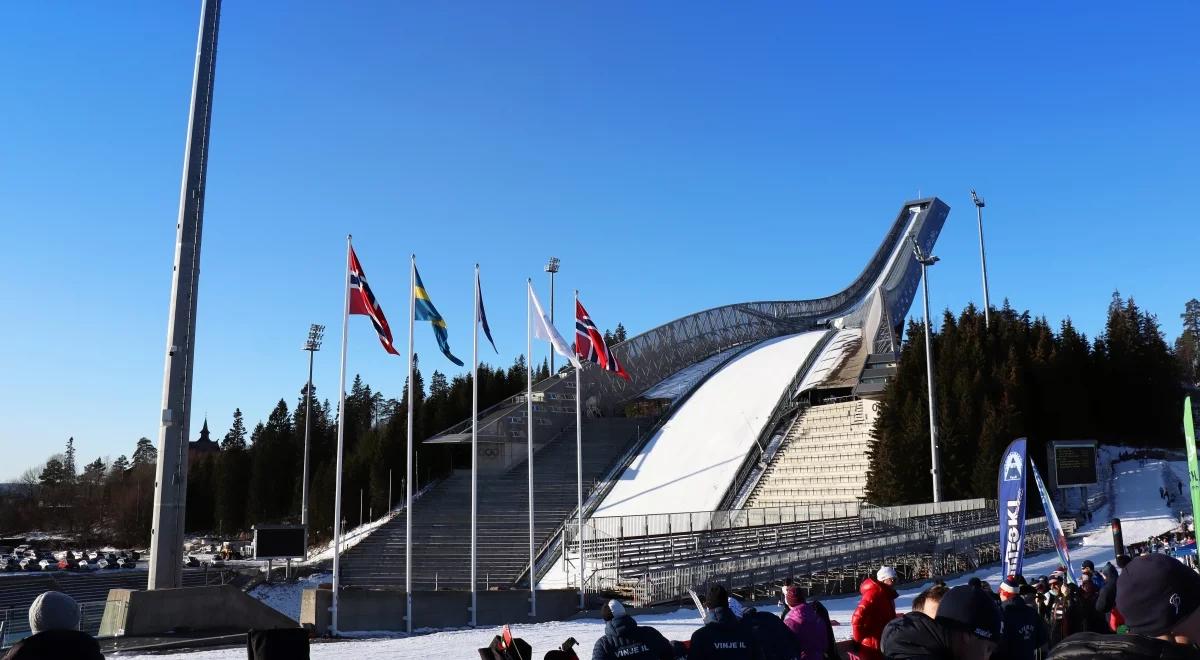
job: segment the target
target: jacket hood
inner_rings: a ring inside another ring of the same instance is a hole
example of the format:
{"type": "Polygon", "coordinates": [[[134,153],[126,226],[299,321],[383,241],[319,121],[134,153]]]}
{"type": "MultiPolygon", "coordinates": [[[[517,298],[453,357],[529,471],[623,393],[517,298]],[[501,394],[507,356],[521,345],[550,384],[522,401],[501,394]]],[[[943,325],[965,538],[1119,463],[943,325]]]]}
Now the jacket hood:
{"type": "Polygon", "coordinates": [[[1134,634],[1117,635],[1093,633],[1079,633],[1064,640],[1054,648],[1047,660],[1082,660],[1096,658],[1107,658],[1127,660],[1200,660],[1200,650],[1157,639],[1134,634]]]}
{"type": "Polygon", "coordinates": [[[634,619],[628,615],[615,617],[606,623],[605,628],[605,635],[615,637],[626,637],[636,629],[637,625],[634,619]]]}
{"type": "Polygon", "coordinates": [[[916,659],[942,659],[951,660],[951,639],[949,631],[943,626],[921,612],[911,612],[891,622],[886,626],[881,636],[881,648],[887,657],[899,660],[916,659]]]}
{"type": "Polygon", "coordinates": [[[1118,573],[1115,567],[1110,563],[1106,563],[1101,572],[1101,573],[1107,585],[1110,581],[1115,583],[1118,577],[1118,573]]]}
{"type": "Polygon", "coordinates": [[[736,625],[739,621],[727,607],[715,607],[709,609],[704,618],[704,624],[736,625]]]}
{"type": "Polygon", "coordinates": [[[879,581],[872,577],[867,577],[860,585],[860,594],[865,597],[873,592],[879,592],[888,596],[893,600],[899,595],[894,588],[879,581]]]}

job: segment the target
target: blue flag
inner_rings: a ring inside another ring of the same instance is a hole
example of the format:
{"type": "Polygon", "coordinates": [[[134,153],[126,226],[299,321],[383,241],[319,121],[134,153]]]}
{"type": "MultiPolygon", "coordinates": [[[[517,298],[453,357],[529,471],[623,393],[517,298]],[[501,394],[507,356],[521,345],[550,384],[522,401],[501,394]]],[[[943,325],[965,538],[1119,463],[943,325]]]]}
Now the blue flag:
{"type": "Polygon", "coordinates": [[[1067,569],[1066,578],[1073,584],[1078,584],[1070,559],[1069,550],[1066,537],[1051,500],[1037,469],[1033,466],[1033,473],[1046,516],[1048,528],[1061,563],[1067,569]]]}
{"type": "Polygon", "coordinates": [[[413,293],[415,300],[415,320],[430,321],[438,344],[441,351],[449,360],[458,366],[464,366],[464,363],[451,353],[448,343],[447,325],[444,319],[433,304],[424,286],[420,276],[414,264],[413,269],[415,280],[415,285],[413,293]]]}
{"type": "Polygon", "coordinates": [[[485,335],[489,342],[493,347],[494,351],[498,354],[498,349],[497,349],[491,334],[484,307],[481,284],[479,276],[478,265],[476,267],[476,287],[477,297],[476,301],[478,317],[485,335]]]}
{"type": "Polygon", "coordinates": [[[1004,452],[998,476],[998,506],[1002,576],[1007,577],[1022,574],[1025,545],[1026,499],[1026,438],[1020,438],[1012,442],[1004,452]]]}

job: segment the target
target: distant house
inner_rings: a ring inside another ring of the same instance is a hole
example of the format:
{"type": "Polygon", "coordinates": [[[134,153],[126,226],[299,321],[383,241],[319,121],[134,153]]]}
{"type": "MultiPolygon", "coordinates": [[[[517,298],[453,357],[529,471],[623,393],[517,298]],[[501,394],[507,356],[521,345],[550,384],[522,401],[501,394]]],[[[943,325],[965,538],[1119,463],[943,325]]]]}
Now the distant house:
{"type": "Polygon", "coordinates": [[[207,423],[207,419],[205,419],[201,430],[199,439],[194,441],[189,442],[189,457],[199,457],[220,452],[219,444],[211,439],[209,429],[207,423]]]}

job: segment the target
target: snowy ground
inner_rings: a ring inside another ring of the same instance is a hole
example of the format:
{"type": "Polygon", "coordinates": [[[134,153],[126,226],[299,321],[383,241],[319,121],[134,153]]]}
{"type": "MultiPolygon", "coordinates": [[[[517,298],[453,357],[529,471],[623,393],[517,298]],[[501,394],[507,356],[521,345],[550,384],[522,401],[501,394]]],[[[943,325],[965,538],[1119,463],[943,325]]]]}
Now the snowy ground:
{"type": "Polygon", "coordinates": [[[316,573],[296,581],[277,584],[261,584],[249,591],[249,595],[264,602],[271,607],[295,620],[299,621],[300,613],[301,597],[304,589],[315,587],[322,583],[328,583],[332,581],[332,573],[316,573]]]}
{"type": "MultiPolygon", "coordinates": [[[[1158,496],[1158,488],[1165,478],[1174,478],[1180,463],[1151,460],[1142,465],[1137,460],[1118,464],[1114,477],[1112,510],[1097,512],[1094,523],[1081,530],[1082,540],[1072,544],[1072,563],[1077,566],[1086,558],[1099,564],[1112,559],[1111,535],[1106,521],[1113,515],[1122,518],[1125,539],[1140,539],[1168,531],[1175,526],[1175,515],[1158,496]]],[[[446,631],[406,638],[398,637],[364,639],[314,644],[310,657],[327,660],[371,660],[388,658],[457,659],[473,656],[473,649],[484,646],[498,633],[498,628],[446,631]]],[[[574,620],[516,627],[515,634],[531,642],[536,658],[574,636],[580,643],[585,657],[604,629],[599,619],[574,620]]],[[[687,640],[700,623],[696,610],[682,609],[670,613],[638,616],[639,623],[656,626],[669,639],[687,640]]],[[[838,624],[834,633],[841,640],[849,637],[849,620],[858,598],[849,596],[823,600],[838,624]]],[[[141,657],[165,660],[239,660],[246,656],[243,648],[141,657]]],[[[1050,573],[1058,564],[1057,556],[1050,551],[1027,558],[1025,574],[1033,576],[1050,573]]],[[[285,592],[299,594],[299,587],[267,587],[255,595],[266,599],[276,608],[284,611],[285,592]]],[[[952,584],[964,583],[973,575],[987,581],[995,588],[1000,579],[998,568],[992,567],[951,580],[952,584]]],[[[902,586],[896,609],[903,612],[910,608],[912,598],[928,584],[902,586]]],[[[774,610],[775,603],[764,603],[763,607],[774,610]]],[[[139,657],[113,653],[112,657],[139,657]]]]}

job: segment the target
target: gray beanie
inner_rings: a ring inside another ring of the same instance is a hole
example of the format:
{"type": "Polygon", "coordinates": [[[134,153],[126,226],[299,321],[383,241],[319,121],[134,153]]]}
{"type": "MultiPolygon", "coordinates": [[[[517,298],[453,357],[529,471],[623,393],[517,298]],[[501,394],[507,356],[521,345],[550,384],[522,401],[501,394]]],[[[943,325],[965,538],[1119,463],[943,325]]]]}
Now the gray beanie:
{"type": "Polygon", "coordinates": [[[35,634],[50,630],[78,630],[80,621],[79,607],[74,599],[63,593],[55,591],[47,591],[36,597],[29,610],[29,623],[31,632],[35,634]]]}

